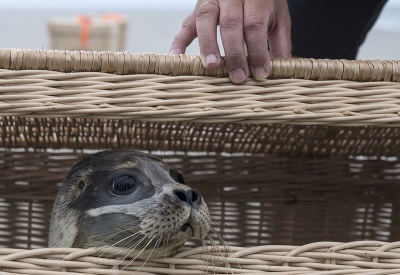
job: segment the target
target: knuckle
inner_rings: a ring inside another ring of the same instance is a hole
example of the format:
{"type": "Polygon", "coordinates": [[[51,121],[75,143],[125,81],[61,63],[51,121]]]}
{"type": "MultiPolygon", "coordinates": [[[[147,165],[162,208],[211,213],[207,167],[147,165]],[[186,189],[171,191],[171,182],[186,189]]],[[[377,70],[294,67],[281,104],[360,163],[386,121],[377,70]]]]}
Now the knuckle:
{"type": "Polygon", "coordinates": [[[233,50],[227,53],[226,53],[225,57],[229,64],[229,67],[230,69],[234,69],[241,68],[245,62],[244,58],[241,55],[239,51],[238,51],[233,50]]]}
{"type": "Polygon", "coordinates": [[[236,49],[232,49],[226,53],[226,57],[227,57],[232,60],[236,60],[240,58],[240,52],[236,49]]]}
{"type": "Polygon", "coordinates": [[[207,36],[201,36],[203,37],[199,37],[199,43],[201,43],[203,47],[207,48],[208,50],[213,44],[213,39],[212,41],[211,37],[207,36]]]}
{"type": "Polygon", "coordinates": [[[248,60],[250,65],[254,67],[260,67],[266,65],[264,64],[268,64],[268,54],[265,52],[257,51],[259,52],[253,52],[248,54],[248,60]]]}
{"type": "MultiPolygon", "coordinates": [[[[263,14],[269,15],[273,14],[275,9],[275,6],[273,5],[268,5],[263,7],[265,11],[265,13],[263,14]]],[[[283,0],[282,2],[284,2],[283,0]]]]}
{"type": "Polygon", "coordinates": [[[260,50],[249,51],[248,54],[248,58],[252,60],[253,61],[257,61],[261,63],[263,63],[263,61],[265,58],[266,52],[266,48],[264,51],[260,50]]]}
{"type": "Polygon", "coordinates": [[[255,17],[251,17],[245,20],[244,21],[244,30],[247,32],[258,32],[263,30],[266,26],[266,21],[262,20],[261,18],[255,17]]]}
{"type": "Polygon", "coordinates": [[[196,31],[195,24],[194,24],[189,20],[185,20],[182,25],[182,30],[183,30],[191,34],[196,34],[196,31]]]}
{"type": "Polygon", "coordinates": [[[220,23],[221,27],[228,28],[230,29],[235,28],[240,24],[241,24],[241,18],[239,15],[233,14],[224,14],[226,15],[222,15],[220,19],[220,23]]]}
{"type": "Polygon", "coordinates": [[[216,15],[218,12],[217,7],[214,5],[202,5],[197,9],[196,13],[196,17],[198,18],[202,18],[207,17],[205,18],[216,15]]]}

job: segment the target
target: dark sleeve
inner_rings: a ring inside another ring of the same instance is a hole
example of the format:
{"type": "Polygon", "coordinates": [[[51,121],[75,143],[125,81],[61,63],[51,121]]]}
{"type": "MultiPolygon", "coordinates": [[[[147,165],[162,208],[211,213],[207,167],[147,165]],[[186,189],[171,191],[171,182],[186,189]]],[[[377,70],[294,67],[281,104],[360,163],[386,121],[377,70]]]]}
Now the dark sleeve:
{"type": "Polygon", "coordinates": [[[289,7],[292,23],[292,53],[295,57],[318,58],[341,59],[355,59],[359,48],[365,39],[366,35],[377,19],[387,0],[288,0],[289,7]]]}

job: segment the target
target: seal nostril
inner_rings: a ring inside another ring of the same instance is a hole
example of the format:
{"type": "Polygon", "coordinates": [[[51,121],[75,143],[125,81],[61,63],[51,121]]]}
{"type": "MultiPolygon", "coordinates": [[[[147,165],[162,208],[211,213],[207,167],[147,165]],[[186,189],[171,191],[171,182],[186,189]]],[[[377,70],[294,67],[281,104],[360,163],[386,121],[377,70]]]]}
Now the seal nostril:
{"type": "Polygon", "coordinates": [[[192,190],[192,202],[195,203],[200,203],[201,201],[201,196],[196,190],[192,190]]]}
{"type": "Polygon", "coordinates": [[[181,202],[185,202],[183,203],[188,204],[191,206],[199,205],[200,204],[202,200],[201,196],[196,190],[192,189],[190,190],[175,190],[174,193],[179,200],[181,202]]]}
{"type": "Polygon", "coordinates": [[[188,199],[185,193],[181,191],[176,191],[175,194],[181,201],[188,202],[188,199]]]}

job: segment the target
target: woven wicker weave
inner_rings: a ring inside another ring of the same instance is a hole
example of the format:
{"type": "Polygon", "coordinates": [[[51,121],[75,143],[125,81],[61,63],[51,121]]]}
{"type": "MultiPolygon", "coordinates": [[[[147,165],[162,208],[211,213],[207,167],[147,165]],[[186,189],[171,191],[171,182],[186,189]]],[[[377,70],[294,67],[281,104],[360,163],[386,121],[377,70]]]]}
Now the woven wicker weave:
{"type": "Polygon", "coordinates": [[[28,251],[15,249],[8,249],[0,250],[0,263],[4,266],[2,274],[16,274],[7,272],[17,271],[26,274],[127,274],[204,274],[211,271],[226,274],[260,274],[264,273],[286,275],[315,274],[362,274],[373,275],[400,274],[400,264],[398,260],[400,250],[400,243],[388,243],[369,241],[362,242],[342,243],[325,242],[309,244],[301,247],[287,246],[260,246],[255,248],[223,247],[216,247],[212,250],[207,252],[203,249],[193,249],[184,251],[171,258],[152,260],[144,264],[143,260],[132,262],[128,259],[111,259],[104,257],[99,257],[94,249],[83,249],[47,248],[28,251]]]}
{"type": "Polygon", "coordinates": [[[198,57],[104,52],[80,52],[0,49],[0,224],[0,274],[132,274],[132,270],[139,270],[138,274],[179,274],[228,273],[255,274],[269,272],[279,274],[400,274],[400,215],[400,61],[359,61],[294,59],[273,61],[271,79],[260,81],[249,80],[243,85],[232,85],[223,67],[214,72],[204,70],[198,57]],[[159,156],[181,171],[189,183],[201,192],[208,202],[215,221],[215,229],[231,246],[204,249],[186,247],[176,257],[147,262],[124,260],[114,255],[100,256],[94,249],[46,249],[49,216],[55,194],[67,171],[84,154],[107,148],[131,148],[143,150],[159,156]]]}

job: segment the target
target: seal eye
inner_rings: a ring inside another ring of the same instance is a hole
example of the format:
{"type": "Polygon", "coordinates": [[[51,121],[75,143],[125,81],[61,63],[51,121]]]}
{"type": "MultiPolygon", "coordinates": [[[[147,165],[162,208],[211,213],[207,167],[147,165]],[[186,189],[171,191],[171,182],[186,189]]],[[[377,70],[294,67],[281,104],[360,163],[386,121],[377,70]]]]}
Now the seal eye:
{"type": "Polygon", "coordinates": [[[117,195],[126,195],[132,193],[136,188],[137,183],[136,178],[130,175],[123,175],[114,180],[114,181],[112,185],[112,191],[117,195]]]}
{"type": "Polygon", "coordinates": [[[176,170],[175,169],[171,169],[169,172],[170,175],[172,179],[181,184],[185,184],[185,181],[183,176],[176,170]]]}

